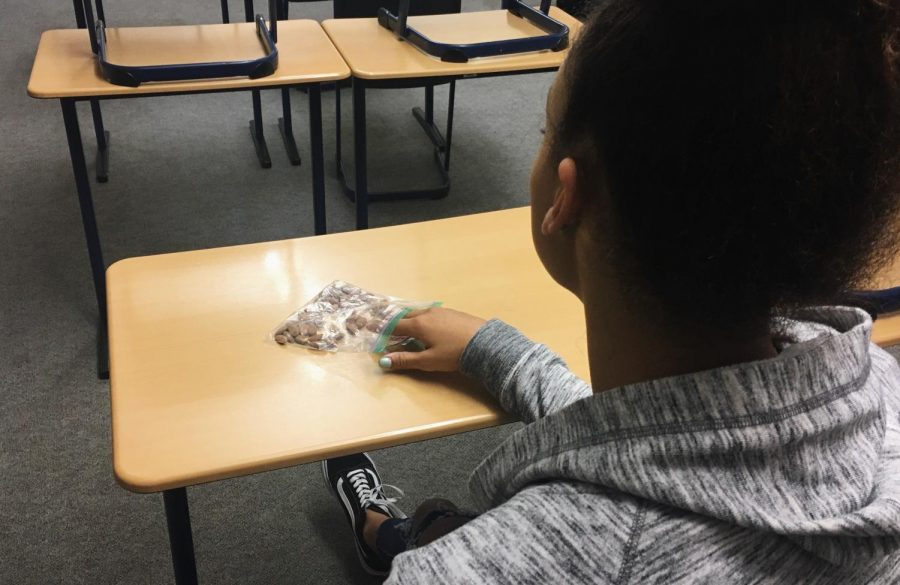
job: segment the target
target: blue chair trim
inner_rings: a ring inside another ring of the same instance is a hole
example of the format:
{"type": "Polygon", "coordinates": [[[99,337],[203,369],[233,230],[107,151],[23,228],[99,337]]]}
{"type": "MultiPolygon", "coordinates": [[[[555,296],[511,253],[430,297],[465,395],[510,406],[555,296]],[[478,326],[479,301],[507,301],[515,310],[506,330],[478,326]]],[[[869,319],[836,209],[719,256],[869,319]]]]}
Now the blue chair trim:
{"type": "Polygon", "coordinates": [[[894,288],[870,291],[854,291],[846,294],[839,300],[843,303],[859,307],[867,311],[874,317],[881,314],[885,314],[900,311],[900,287],[892,287],[894,288]]]}
{"type": "Polygon", "coordinates": [[[253,60],[144,66],[125,66],[109,62],[107,55],[106,29],[102,20],[96,22],[97,55],[102,75],[108,81],[113,84],[131,87],[137,87],[146,82],[159,82],[246,76],[252,79],[264,77],[274,73],[278,65],[278,51],[275,40],[262,15],[256,15],[257,34],[266,52],[265,56],[253,60]]]}
{"type": "Polygon", "coordinates": [[[395,15],[384,8],[380,9],[378,15],[379,24],[395,33],[398,39],[409,42],[429,54],[438,57],[443,61],[464,63],[470,59],[510,54],[548,50],[555,51],[564,50],[568,45],[569,27],[549,16],[550,0],[542,0],[540,11],[518,0],[504,0],[504,8],[515,15],[526,19],[548,34],[544,36],[466,44],[454,44],[437,42],[427,37],[408,25],[409,0],[400,0],[399,15],[395,15]]]}

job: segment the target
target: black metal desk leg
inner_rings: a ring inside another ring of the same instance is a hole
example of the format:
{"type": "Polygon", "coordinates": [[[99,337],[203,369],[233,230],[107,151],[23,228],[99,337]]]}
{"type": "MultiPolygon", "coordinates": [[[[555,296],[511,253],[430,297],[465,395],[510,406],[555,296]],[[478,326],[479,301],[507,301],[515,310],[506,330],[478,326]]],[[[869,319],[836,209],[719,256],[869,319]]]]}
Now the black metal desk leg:
{"type": "Polygon", "coordinates": [[[221,0],[222,22],[226,24],[230,22],[228,0],[221,0]]]}
{"type": "Polygon", "coordinates": [[[325,194],[324,175],[324,156],[321,101],[321,86],[317,84],[308,87],[309,105],[309,125],[311,150],[314,209],[315,235],[326,234],[325,194]]]}
{"type": "Polygon", "coordinates": [[[249,124],[250,132],[258,158],[262,168],[271,168],[271,161],[265,140],[263,128],[261,109],[261,98],[259,90],[252,90],[253,118],[249,124]]]}
{"type": "Polygon", "coordinates": [[[109,155],[108,147],[110,135],[108,131],[105,130],[100,105],[98,100],[92,99],[90,102],[95,133],[97,144],[97,150],[95,172],[96,180],[101,183],[106,183],[108,179],[109,155]]]}
{"type": "Polygon", "coordinates": [[[335,158],[339,172],[341,172],[342,143],[341,142],[341,93],[340,86],[341,82],[337,81],[334,86],[335,104],[335,123],[336,133],[335,137],[336,141],[336,153],[335,158]]]}
{"type": "Polygon", "coordinates": [[[99,315],[98,324],[98,373],[101,378],[108,377],[108,356],[106,352],[106,304],[105,269],[94,209],[75,103],[74,99],[60,99],[61,103],[68,144],[71,158],[85,237],[88,250],[99,315]]]}
{"type": "Polygon", "coordinates": [[[354,77],[352,81],[353,95],[354,131],[355,194],[357,217],[357,229],[368,229],[368,209],[367,165],[366,110],[365,85],[364,80],[354,77]]]}
{"type": "Polygon", "coordinates": [[[245,22],[254,22],[254,13],[253,0],[244,0],[245,18],[245,22]]]}
{"type": "Polygon", "coordinates": [[[428,123],[433,124],[434,120],[433,114],[434,110],[434,85],[430,85],[425,87],[425,118],[428,123]]]}
{"type": "Polygon", "coordinates": [[[452,136],[452,130],[454,110],[455,94],[455,79],[450,81],[448,105],[447,122],[445,137],[444,167],[445,171],[449,171],[450,165],[450,160],[452,136]]]}
{"type": "Polygon", "coordinates": [[[163,496],[176,585],[194,585],[198,584],[187,496],[185,487],[163,491],[163,496]]]}
{"type": "Polygon", "coordinates": [[[281,90],[283,113],[283,117],[278,120],[279,129],[291,164],[296,166],[301,164],[301,160],[292,129],[292,116],[291,107],[290,88],[286,87],[281,90]]]}

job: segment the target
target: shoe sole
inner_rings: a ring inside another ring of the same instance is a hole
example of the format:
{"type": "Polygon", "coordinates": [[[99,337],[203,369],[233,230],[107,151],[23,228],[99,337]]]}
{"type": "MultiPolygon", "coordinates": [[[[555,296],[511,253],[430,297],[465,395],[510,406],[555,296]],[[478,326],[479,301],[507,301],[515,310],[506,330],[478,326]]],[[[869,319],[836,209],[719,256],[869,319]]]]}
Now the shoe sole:
{"type": "MultiPolygon", "coordinates": [[[[366,562],[358,540],[354,534],[354,541],[355,547],[360,564],[367,574],[378,577],[386,577],[390,572],[380,571],[373,568],[366,562]]],[[[324,480],[330,491],[338,498],[341,496],[331,484],[327,469],[327,460],[322,460],[321,464],[324,480]]],[[[341,503],[341,507],[354,533],[355,529],[353,521],[349,514],[348,508],[341,503]]],[[[380,477],[373,461],[368,458],[376,474],[380,477]]]]}

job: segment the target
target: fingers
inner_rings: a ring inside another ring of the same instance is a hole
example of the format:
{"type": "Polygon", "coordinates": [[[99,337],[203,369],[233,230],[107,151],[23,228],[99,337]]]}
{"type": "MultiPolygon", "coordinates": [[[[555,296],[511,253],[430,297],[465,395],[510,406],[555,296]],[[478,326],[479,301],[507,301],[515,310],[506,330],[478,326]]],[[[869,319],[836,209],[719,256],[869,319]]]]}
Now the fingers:
{"type": "Polygon", "coordinates": [[[412,311],[406,315],[396,323],[395,327],[391,334],[398,336],[407,336],[421,339],[420,336],[422,333],[419,322],[417,320],[418,317],[426,313],[429,309],[421,310],[412,311]]]}
{"type": "Polygon", "coordinates": [[[409,316],[402,319],[398,320],[391,334],[395,336],[414,337],[413,330],[416,329],[416,325],[409,316]]]}

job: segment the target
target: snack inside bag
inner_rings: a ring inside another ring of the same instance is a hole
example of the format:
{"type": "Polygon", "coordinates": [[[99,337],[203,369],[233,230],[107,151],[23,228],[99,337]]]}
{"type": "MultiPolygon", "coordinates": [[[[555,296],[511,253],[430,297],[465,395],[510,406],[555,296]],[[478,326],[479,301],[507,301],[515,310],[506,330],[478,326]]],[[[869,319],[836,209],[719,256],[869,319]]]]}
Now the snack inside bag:
{"type": "Polygon", "coordinates": [[[287,318],[272,333],[273,340],[281,345],[296,345],[308,348],[329,351],[360,352],[382,352],[389,347],[410,342],[411,338],[390,336],[397,322],[411,311],[439,306],[439,302],[425,302],[409,301],[370,292],[343,281],[333,281],[305,305],[287,318]]]}

